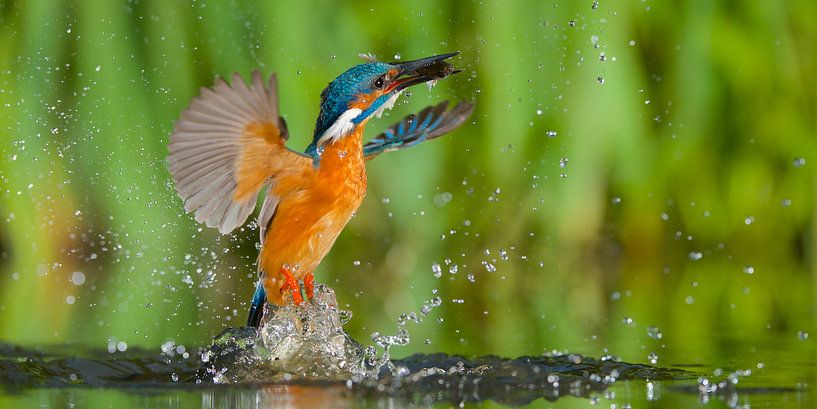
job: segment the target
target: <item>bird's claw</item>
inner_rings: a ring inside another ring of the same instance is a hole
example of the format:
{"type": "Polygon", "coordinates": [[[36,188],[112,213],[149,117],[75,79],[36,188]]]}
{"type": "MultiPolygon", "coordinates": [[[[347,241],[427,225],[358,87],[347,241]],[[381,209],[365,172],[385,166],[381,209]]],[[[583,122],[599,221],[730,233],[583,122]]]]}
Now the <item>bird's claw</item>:
{"type": "Polygon", "coordinates": [[[281,294],[287,291],[292,291],[292,299],[293,303],[297,306],[304,302],[303,298],[301,294],[301,289],[297,281],[291,273],[285,268],[281,268],[280,272],[284,277],[284,282],[280,289],[281,294]]]}
{"type": "MultiPolygon", "coordinates": [[[[297,306],[305,301],[301,292],[301,287],[293,275],[285,268],[281,268],[280,271],[284,278],[284,282],[280,288],[282,294],[288,291],[292,291],[292,301],[297,306]]],[[[303,289],[305,292],[307,300],[312,300],[314,297],[314,275],[310,272],[305,275],[303,282],[303,289]]]]}
{"type": "Polygon", "coordinates": [[[306,294],[306,296],[308,300],[312,300],[314,297],[314,277],[312,273],[310,272],[305,276],[304,281],[304,287],[306,294]]]}

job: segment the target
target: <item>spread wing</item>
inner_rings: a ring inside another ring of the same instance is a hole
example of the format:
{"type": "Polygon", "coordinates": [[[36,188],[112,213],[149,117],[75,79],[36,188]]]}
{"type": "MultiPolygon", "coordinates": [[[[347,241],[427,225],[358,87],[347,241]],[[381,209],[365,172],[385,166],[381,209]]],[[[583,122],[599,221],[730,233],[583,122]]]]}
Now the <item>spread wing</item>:
{"type": "Polygon", "coordinates": [[[468,102],[460,102],[453,109],[446,111],[449,101],[445,101],[435,106],[429,106],[417,114],[413,114],[406,117],[401,121],[395,124],[363,146],[365,158],[370,159],[384,152],[400,149],[412,146],[427,140],[433,139],[451,131],[462,125],[467,118],[473,113],[474,105],[468,102]]]}
{"type": "MultiPolygon", "coordinates": [[[[183,199],[185,211],[194,214],[197,221],[216,228],[223,234],[228,233],[244,223],[255,207],[258,193],[264,186],[274,186],[277,177],[310,165],[312,159],[286,148],[284,144],[288,136],[284,120],[279,116],[276,78],[273,73],[266,84],[259,71],[254,71],[250,84],[246,84],[239,74],[234,74],[231,85],[219,77],[212,89],[202,88],[201,93],[181,115],[170,138],[168,164],[179,196],[183,199]]],[[[278,201],[276,194],[269,190],[262,213],[271,216],[278,201]]]]}

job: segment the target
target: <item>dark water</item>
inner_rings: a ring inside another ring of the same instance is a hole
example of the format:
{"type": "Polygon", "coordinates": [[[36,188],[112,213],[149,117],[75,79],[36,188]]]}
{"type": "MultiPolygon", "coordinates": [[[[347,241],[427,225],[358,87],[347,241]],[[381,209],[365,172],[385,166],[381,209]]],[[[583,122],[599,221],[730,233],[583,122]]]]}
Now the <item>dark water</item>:
{"type": "MultiPolygon", "coordinates": [[[[280,377],[274,382],[263,381],[217,384],[208,379],[206,367],[230,364],[213,359],[206,363],[200,361],[205,348],[188,352],[188,356],[140,350],[112,354],[105,351],[83,351],[74,347],[31,349],[0,343],[0,381],[2,388],[0,407],[201,407],[206,408],[229,407],[304,407],[410,407],[476,405],[482,406],[581,407],[692,407],[701,406],[746,408],[757,407],[810,407],[815,401],[810,385],[798,382],[786,384],[769,376],[766,385],[746,381],[757,375],[724,371],[716,375],[705,367],[654,366],[621,362],[612,357],[594,358],[578,355],[528,356],[512,359],[490,356],[469,358],[443,354],[417,355],[393,361],[395,371],[383,370],[374,378],[352,382],[280,377]]],[[[240,330],[232,335],[242,337],[240,330]]]]}
{"type": "Polygon", "coordinates": [[[87,352],[67,357],[68,349],[53,349],[49,351],[30,350],[0,343],[3,357],[0,361],[0,378],[7,394],[22,397],[34,390],[53,389],[66,394],[71,387],[73,394],[92,393],[99,387],[139,394],[177,395],[181,391],[188,393],[197,392],[216,400],[238,398],[243,395],[264,395],[265,391],[276,390],[297,395],[301,391],[326,390],[319,394],[358,401],[362,399],[375,402],[387,399],[405,403],[468,402],[494,401],[513,406],[523,405],[538,399],[554,400],[564,396],[588,397],[605,392],[610,385],[623,381],[634,380],[670,381],[695,380],[698,376],[690,371],[619,362],[612,358],[596,359],[577,355],[531,356],[508,359],[492,356],[471,358],[442,354],[419,354],[392,362],[398,370],[393,372],[384,368],[376,379],[360,379],[356,382],[324,381],[313,379],[279,379],[273,383],[258,381],[226,385],[215,384],[207,375],[208,364],[223,365],[217,361],[205,364],[200,360],[136,350],[118,357],[105,352],[87,352]]]}

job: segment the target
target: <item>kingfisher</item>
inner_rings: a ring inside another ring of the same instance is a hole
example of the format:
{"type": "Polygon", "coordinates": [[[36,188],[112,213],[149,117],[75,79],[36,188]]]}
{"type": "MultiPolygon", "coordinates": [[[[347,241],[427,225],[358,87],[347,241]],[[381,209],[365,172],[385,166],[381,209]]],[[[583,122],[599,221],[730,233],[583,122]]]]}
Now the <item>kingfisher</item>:
{"type": "Polygon", "coordinates": [[[257,220],[261,245],[257,263],[259,277],[246,325],[256,327],[260,324],[265,304],[282,305],[289,302],[298,305],[314,296],[314,270],[328,253],[343,229],[361,204],[367,189],[366,162],[384,152],[403,149],[448,133],[463,124],[475,109],[471,102],[460,102],[450,109],[445,101],[404,118],[364,144],[362,135],[369,120],[392,108],[403,91],[412,86],[425,83],[430,85],[459,71],[446,60],[460,53],[456,52],[403,62],[382,62],[372,59],[348,69],[328,84],[320,95],[320,110],[311,142],[302,153],[285,145],[289,135],[285,120],[279,114],[276,74],[272,74],[266,82],[259,70],[254,71],[248,83],[236,72],[229,84],[219,77],[212,88],[204,87],[176,122],[169,143],[168,167],[186,212],[193,213],[195,220],[226,234],[243,225],[255,208],[261,191],[264,198],[257,220]]]}

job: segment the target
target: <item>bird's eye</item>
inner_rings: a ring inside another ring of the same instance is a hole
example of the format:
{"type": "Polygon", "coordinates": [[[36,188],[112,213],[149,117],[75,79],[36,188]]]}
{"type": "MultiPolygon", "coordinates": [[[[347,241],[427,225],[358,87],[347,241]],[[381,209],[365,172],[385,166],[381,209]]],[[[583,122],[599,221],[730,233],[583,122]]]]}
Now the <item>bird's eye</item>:
{"type": "Polygon", "coordinates": [[[380,89],[382,89],[385,83],[385,76],[380,76],[375,80],[374,84],[373,84],[375,88],[380,89]]]}

